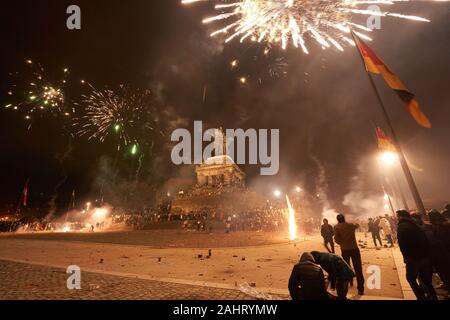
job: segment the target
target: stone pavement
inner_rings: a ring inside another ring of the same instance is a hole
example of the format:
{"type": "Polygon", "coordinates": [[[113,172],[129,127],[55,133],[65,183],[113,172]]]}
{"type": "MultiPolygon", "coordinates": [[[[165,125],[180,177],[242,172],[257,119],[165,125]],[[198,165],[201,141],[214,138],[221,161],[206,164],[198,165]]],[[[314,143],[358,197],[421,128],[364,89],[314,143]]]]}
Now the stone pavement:
{"type": "MultiPolygon", "coordinates": [[[[0,300],[255,300],[255,298],[236,289],[228,289],[151,280],[91,272],[81,272],[82,290],[68,290],[66,286],[67,275],[65,270],[61,268],[10,261],[0,260],[0,300]]],[[[398,300],[390,298],[371,296],[350,298],[357,300],[398,300]]],[[[414,297],[409,294],[410,288],[405,288],[408,293],[404,298],[414,301],[414,297]]],[[[271,296],[278,299],[289,299],[284,295],[271,296]]],[[[439,295],[444,299],[445,293],[438,290],[439,295]]]]}
{"type": "Polygon", "coordinates": [[[250,300],[254,298],[237,290],[215,288],[171,283],[122,277],[81,271],[81,290],[68,290],[66,286],[67,277],[66,270],[57,268],[0,260],[0,300],[69,300],[73,299],[80,300],[250,300]]]}
{"type": "MultiPolygon", "coordinates": [[[[200,286],[134,278],[90,272],[81,272],[82,290],[68,290],[66,286],[67,275],[65,270],[61,268],[10,261],[0,260],[0,300],[255,300],[255,298],[236,289],[227,289],[204,286],[200,286]]],[[[386,300],[386,297],[362,296],[356,300],[386,300]]],[[[277,299],[289,299],[288,296],[282,295],[271,296],[277,299]]]]}

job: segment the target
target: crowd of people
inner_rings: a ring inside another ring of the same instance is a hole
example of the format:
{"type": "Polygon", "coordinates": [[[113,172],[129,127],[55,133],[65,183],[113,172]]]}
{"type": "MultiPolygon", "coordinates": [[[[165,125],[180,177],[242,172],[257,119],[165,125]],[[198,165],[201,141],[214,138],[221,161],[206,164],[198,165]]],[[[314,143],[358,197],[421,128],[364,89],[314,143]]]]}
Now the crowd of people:
{"type": "Polygon", "coordinates": [[[18,228],[20,226],[20,222],[16,220],[12,221],[0,221],[0,232],[15,232],[18,228]]]}
{"type": "Polygon", "coordinates": [[[356,276],[358,295],[364,295],[365,281],[363,272],[361,255],[356,236],[356,230],[362,227],[363,231],[371,233],[375,248],[383,247],[381,232],[387,242],[387,246],[392,247],[397,241],[406,266],[406,278],[418,300],[438,300],[433,282],[433,273],[440,279],[442,288],[450,295],[450,205],[447,205],[442,212],[435,210],[429,212],[424,216],[404,210],[397,211],[395,218],[387,216],[374,218],[370,218],[365,226],[346,222],[345,216],[340,213],[337,217],[337,225],[331,226],[328,220],[324,219],[321,232],[327,252],[307,252],[303,253],[298,263],[294,266],[289,282],[289,290],[293,300],[311,300],[346,299],[349,287],[356,276]],[[340,256],[335,253],[334,243],[339,244],[341,251],[340,256]],[[336,290],[336,296],[331,294],[327,291],[328,285],[332,290],[336,290]],[[328,276],[326,282],[325,272],[328,276]]]}
{"type": "Polygon", "coordinates": [[[199,231],[210,231],[214,228],[222,229],[227,233],[242,231],[274,231],[279,230],[285,226],[286,222],[284,211],[280,209],[272,208],[264,208],[260,209],[257,209],[245,211],[237,211],[232,214],[225,213],[219,210],[218,212],[210,211],[202,211],[196,212],[192,211],[186,214],[170,215],[169,217],[169,221],[179,221],[183,229],[191,229],[199,231]]]}
{"type": "Polygon", "coordinates": [[[283,210],[274,208],[268,208],[260,210],[246,211],[223,218],[222,216],[218,218],[225,222],[226,228],[226,232],[247,231],[276,231],[285,228],[287,222],[283,210]]]}
{"type": "MultiPolygon", "coordinates": [[[[365,287],[362,258],[356,235],[357,230],[364,232],[366,236],[370,234],[375,249],[398,246],[403,256],[406,269],[406,279],[418,300],[436,300],[437,296],[433,281],[433,275],[440,279],[441,287],[448,291],[450,287],[450,205],[446,205],[442,212],[435,210],[429,211],[426,215],[400,210],[393,216],[386,215],[360,220],[355,223],[348,223],[344,215],[340,214],[336,217],[337,223],[333,226],[326,218],[320,227],[320,231],[327,252],[312,251],[303,253],[299,261],[294,267],[289,282],[289,291],[293,299],[346,299],[349,289],[356,277],[358,295],[364,295],[365,287]],[[336,254],[336,243],[340,248],[340,255],[336,254]],[[329,293],[328,287],[335,292],[336,296],[329,293]]],[[[142,229],[151,224],[159,224],[165,222],[173,223],[185,229],[194,229],[198,231],[211,231],[213,225],[221,225],[227,233],[242,231],[273,231],[286,229],[288,224],[285,209],[267,206],[263,208],[228,214],[217,212],[202,211],[183,214],[163,214],[158,211],[124,213],[114,212],[111,216],[113,225],[124,224],[135,229],[142,229]]],[[[62,229],[68,223],[36,222],[23,222],[16,220],[10,222],[3,231],[12,232],[19,230],[28,231],[52,231],[62,229]]],[[[317,226],[317,221],[306,219],[301,222],[303,231],[314,232],[317,226]]],[[[71,231],[82,230],[83,224],[71,223],[71,231]]],[[[91,226],[89,231],[102,230],[103,226],[100,222],[91,226]]]]}

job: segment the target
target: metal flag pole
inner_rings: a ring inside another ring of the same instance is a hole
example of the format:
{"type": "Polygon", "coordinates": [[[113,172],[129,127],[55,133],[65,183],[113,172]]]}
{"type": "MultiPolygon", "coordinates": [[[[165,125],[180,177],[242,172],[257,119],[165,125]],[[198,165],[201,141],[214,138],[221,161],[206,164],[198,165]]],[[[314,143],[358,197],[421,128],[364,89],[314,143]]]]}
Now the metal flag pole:
{"type": "Polygon", "coordinates": [[[382,187],[385,197],[387,197],[387,198],[389,205],[390,208],[393,215],[394,217],[395,215],[395,210],[393,204],[391,200],[391,197],[386,191],[384,184],[382,182],[382,187]]]}
{"type": "MultiPolygon", "coordinates": [[[[386,173],[385,172],[384,177],[385,178],[381,179],[381,183],[383,190],[384,193],[387,194],[385,187],[385,182],[389,185],[393,194],[398,194],[403,204],[403,209],[409,211],[408,203],[407,203],[405,195],[399,181],[397,177],[396,171],[394,168],[390,168],[386,170],[388,174],[389,172],[392,177],[393,177],[396,184],[397,190],[395,190],[394,186],[390,183],[389,179],[386,173]]],[[[377,130],[377,126],[373,122],[372,125],[375,131],[377,130]]],[[[393,208],[392,201],[391,197],[389,197],[389,201],[391,205],[392,209],[393,208]]],[[[379,139],[377,135],[374,136],[377,140],[379,139]]],[[[401,208],[401,205],[397,207],[401,208]]],[[[377,148],[380,149],[380,147],[377,148]]]]}
{"type": "MultiPolygon", "coordinates": [[[[409,167],[395,131],[393,125],[383,101],[379,92],[376,86],[372,76],[368,70],[366,70],[367,75],[372,88],[376,96],[383,115],[390,132],[393,142],[398,154],[400,163],[407,181],[418,211],[423,215],[425,215],[426,211],[421,197],[409,167]]],[[[364,66],[366,66],[364,59],[357,45],[358,52],[362,61],[364,66]]],[[[351,33],[356,45],[359,43],[352,29],[351,33]]]]}
{"type": "Polygon", "coordinates": [[[397,175],[395,168],[391,168],[391,174],[393,177],[393,179],[397,188],[402,202],[405,210],[409,211],[409,208],[408,203],[406,199],[406,197],[403,191],[403,189],[400,183],[400,181],[397,175]]]}

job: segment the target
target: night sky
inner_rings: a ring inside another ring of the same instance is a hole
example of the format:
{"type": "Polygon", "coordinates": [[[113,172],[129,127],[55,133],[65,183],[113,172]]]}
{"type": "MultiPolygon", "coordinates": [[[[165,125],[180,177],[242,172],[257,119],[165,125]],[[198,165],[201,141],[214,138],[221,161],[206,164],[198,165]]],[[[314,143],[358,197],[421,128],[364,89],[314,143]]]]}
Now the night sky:
{"type": "MultiPolygon", "coordinates": [[[[274,177],[258,177],[259,167],[245,166],[249,184],[263,193],[278,187],[285,191],[300,184],[313,194],[324,181],[332,207],[342,211],[342,201],[348,192],[357,190],[368,196],[380,193],[379,174],[374,158],[377,150],[374,132],[374,125],[385,127],[356,49],[348,47],[343,54],[331,49],[324,51],[310,41],[311,55],[305,55],[299,50],[274,51],[273,55],[282,59],[287,73],[276,76],[268,76],[268,65],[255,58],[259,49],[247,44],[232,43],[224,47],[219,39],[210,39],[208,26],[201,24],[201,19],[211,13],[211,5],[205,4],[183,7],[178,0],[99,0],[77,1],[43,0],[0,1],[0,25],[2,58],[0,62],[0,141],[1,149],[0,209],[16,206],[26,179],[30,179],[30,205],[43,206],[55,192],[55,187],[62,181],[57,191],[64,200],[74,188],[82,198],[98,192],[92,183],[98,171],[100,159],[114,154],[111,145],[75,139],[72,150],[63,167],[59,161],[67,149],[67,136],[62,133],[58,121],[36,119],[30,131],[21,114],[3,108],[8,102],[7,92],[12,79],[7,74],[23,67],[25,58],[38,61],[51,73],[67,66],[73,79],[86,79],[100,87],[124,84],[150,89],[189,128],[194,120],[202,120],[212,127],[281,129],[280,174],[274,177]],[[71,4],[80,5],[82,12],[82,31],[69,31],[66,27],[66,7],[71,4]],[[238,69],[231,70],[229,62],[238,57],[242,62],[238,69]],[[238,81],[242,75],[248,78],[249,84],[243,87],[238,81]],[[206,86],[207,91],[206,102],[202,97],[206,86]],[[320,181],[321,166],[325,177],[320,181]]],[[[394,19],[382,19],[382,28],[373,35],[374,41],[369,44],[417,96],[423,109],[433,124],[433,130],[423,129],[414,122],[396,96],[380,79],[376,80],[409,160],[424,172],[412,171],[426,204],[438,207],[450,200],[450,146],[449,142],[450,96],[450,3],[434,3],[393,5],[393,10],[430,18],[431,24],[394,19]]],[[[183,171],[168,165],[167,179],[175,178],[183,171]]],[[[72,100],[79,99],[79,90],[75,88],[70,92],[72,100]]]]}

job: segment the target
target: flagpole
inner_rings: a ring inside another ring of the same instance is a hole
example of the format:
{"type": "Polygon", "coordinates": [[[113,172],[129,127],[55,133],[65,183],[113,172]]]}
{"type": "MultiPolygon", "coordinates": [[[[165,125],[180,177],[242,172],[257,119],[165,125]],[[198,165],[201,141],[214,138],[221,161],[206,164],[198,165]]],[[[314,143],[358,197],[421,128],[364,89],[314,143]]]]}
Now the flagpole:
{"type": "MultiPolygon", "coordinates": [[[[373,89],[378,101],[387,125],[389,129],[393,142],[398,154],[400,163],[404,173],[410,189],[418,210],[422,215],[426,215],[426,211],[421,197],[409,167],[395,131],[393,125],[383,101],[374,81],[372,75],[366,70],[367,75],[372,88],[373,89]]],[[[357,39],[352,29],[351,33],[355,43],[357,46],[357,39]]],[[[363,57],[359,49],[357,50],[362,61],[365,67],[365,62],[363,57]]]]}
{"type": "MultiPolygon", "coordinates": [[[[383,190],[384,193],[387,194],[385,187],[385,182],[389,186],[395,198],[398,196],[397,192],[390,182],[389,179],[388,174],[387,176],[385,171],[382,175],[381,183],[383,190]]],[[[398,192],[399,192],[401,196],[401,200],[403,201],[403,208],[407,210],[409,210],[408,207],[403,191],[400,187],[396,175],[394,176],[395,172],[395,171],[391,169],[392,170],[388,170],[388,173],[392,173],[390,174],[396,179],[394,179],[397,183],[398,192]]],[[[377,141],[379,150],[381,149],[380,144],[380,137],[378,131],[378,130],[382,130],[371,121],[374,131],[375,133],[376,131],[375,138],[377,141]]],[[[391,197],[389,197],[389,202],[392,210],[395,216],[395,212],[391,199],[391,197]]],[[[396,199],[397,204],[398,208],[402,208],[399,204],[398,199],[396,199]]],[[[381,171],[381,166],[380,169],[381,171]]]]}
{"type": "Polygon", "coordinates": [[[390,196],[386,191],[384,184],[383,183],[381,184],[384,195],[387,196],[390,209],[391,209],[393,215],[395,216],[395,210],[390,196]]]}
{"type": "Polygon", "coordinates": [[[399,192],[399,194],[405,210],[409,211],[409,208],[408,203],[402,187],[399,180],[394,168],[391,168],[391,173],[394,179],[394,181],[396,185],[399,192]]]}
{"type": "MultiPolygon", "coordinates": [[[[387,195],[388,197],[390,208],[394,216],[395,216],[395,212],[394,205],[393,205],[391,197],[387,191],[386,192],[385,181],[391,188],[391,190],[394,194],[394,189],[390,184],[388,178],[386,175],[382,175],[380,178],[381,185],[384,195],[387,195]]],[[[375,132],[377,132],[378,127],[371,121],[373,127],[375,132]]],[[[375,139],[378,140],[377,142],[379,145],[379,138],[378,133],[375,135],[375,139]]],[[[406,205],[406,207],[404,207],[408,210],[406,205]]],[[[402,195],[403,197],[403,192],[402,195]]]]}
{"type": "Polygon", "coordinates": [[[389,203],[393,216],[395,216],[395,210],[393,206],[392,199],[391,201],[391,197],[388,193],[387,198],[388,196],[389,203]]]}

